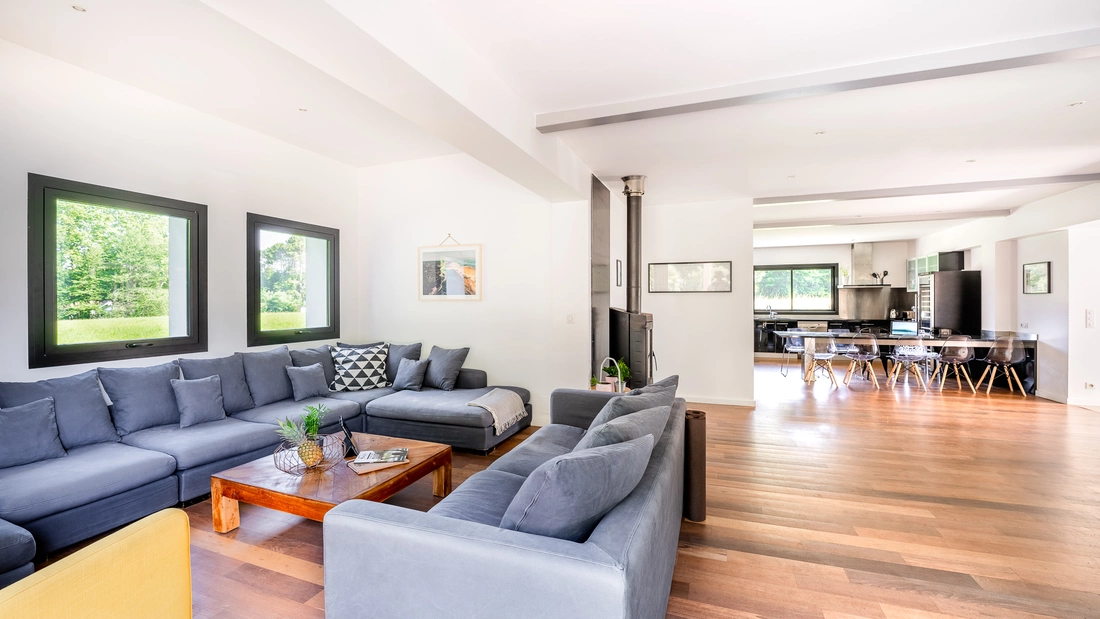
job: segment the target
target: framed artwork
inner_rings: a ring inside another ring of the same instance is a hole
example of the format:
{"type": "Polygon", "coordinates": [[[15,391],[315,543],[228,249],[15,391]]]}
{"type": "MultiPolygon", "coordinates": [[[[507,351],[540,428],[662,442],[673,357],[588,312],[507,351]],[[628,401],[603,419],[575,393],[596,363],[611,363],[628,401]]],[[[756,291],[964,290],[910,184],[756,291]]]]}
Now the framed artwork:
{"type": "Polygon", "coordinates": [[[720,262],[649,263],[649,293],[683,293],[732,292],[731,278],[732,264],[729,260],[720,262]]]}
{"type": "Polygon", "coordinates": [[[481,245],[448,245],[423,247],[419,248],[419,299],[427,301],[480,301],[482,294],[481,259],[481,245]]]}
{"type": "Polygon", "coordinates": [[[1050,294],[1050,261],[1042,262],[1023,264],[1023,294],[1050,294]]]}
{"type": "Polygon", "coordinates": [[[622,260],[616,260],[616,287],[622,287],[623,283],[622,272],[622,260]]]}

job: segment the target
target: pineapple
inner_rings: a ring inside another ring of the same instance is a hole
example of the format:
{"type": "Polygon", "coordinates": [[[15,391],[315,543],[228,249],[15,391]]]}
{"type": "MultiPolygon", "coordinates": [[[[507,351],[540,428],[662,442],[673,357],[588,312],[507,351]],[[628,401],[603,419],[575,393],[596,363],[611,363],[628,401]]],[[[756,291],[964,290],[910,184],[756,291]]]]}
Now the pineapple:
{"type": "Polygon", "coordinates": [[[328,412],[326,407],[322,403],[321,405],[305,407],[306,414],[302,416],[300,422],[295,422],[288,419],[278,421],[279,428],[277,431],[283,439],[297,448],[297,452],[301,460],[306,467],[313,467],[320,463],[324,456],[322,448],[318,440],[318,434],[324,415],[328,412]]]}

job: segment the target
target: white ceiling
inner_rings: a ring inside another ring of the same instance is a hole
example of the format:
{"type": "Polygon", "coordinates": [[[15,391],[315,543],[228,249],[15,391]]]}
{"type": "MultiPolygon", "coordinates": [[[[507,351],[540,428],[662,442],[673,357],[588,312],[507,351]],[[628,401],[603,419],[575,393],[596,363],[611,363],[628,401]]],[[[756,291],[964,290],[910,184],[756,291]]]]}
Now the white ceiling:
{"type": "Polygon", "coordinates": [[[255,130],[356,167],[449,154],[457,150],[406,119],[197,0],[79,0],[86,12],[73,11],[72,2],[0,0],[0,38],[255,130]]]}

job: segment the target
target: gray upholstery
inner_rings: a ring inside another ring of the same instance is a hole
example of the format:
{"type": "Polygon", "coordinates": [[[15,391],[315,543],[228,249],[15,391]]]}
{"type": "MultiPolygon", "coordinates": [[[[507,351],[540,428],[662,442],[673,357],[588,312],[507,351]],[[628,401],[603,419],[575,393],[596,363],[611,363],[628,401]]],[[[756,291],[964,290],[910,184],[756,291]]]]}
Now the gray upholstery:
{"type": "Polygon", "coordinates": [[[252,396],[255,406],[259,406],[292,398],[293,392],[291,384],[285,368],[293,365],[288,349],[285,345],[268,351],[241,353],[247,384],[252,396]]]}
{"type": "Polygon", "coordinates": [[[600,425],[618,417],[643,410],[663,406],[670,406],[674,399],[674,394],[666,389],[661,391],[633,396],[623,396],[611,399],[604,406],[592,422],[590,429],[594,429],[600,425]]]}
{"type": "MultiPolygon", "coordinates": [[[[403,390],[420,391],[422,388],[426,371],[428,367],[428,360],[415,360],[407,358],[401,360],[394,379],[390,381],[394,390],[399,391],[403,390]]],[[[389,373],[389,366],[387,366],[387,373],[389,373]]]]}
{"type": "Polygon", "coordinates": [[[14,570],[33,560],[36,553],[36,546],[32,534],[25,529],[0,519],[0,574],[14,570]]]}
{"type": "Polygon", "coordinates": [[[54,408],[54,401],[51,396],[44,399],[9,408],[0,408],[0,468],[12,467],[31,463],[41,460],[64,457],[66,453],[59,437],[54,408]]]}
{"type": "Polygon", "coordinates": [[[251,408],[255,405],[246,380],[243,359],[239,352],[226,357],[207,359],[200,359],[182,358],[178,360],[184,379],[190,380],[204,378],[214,375],[220,376],[223,399],[223,407],[228,414],[251,408]]]}
{"type": "Polygon", "coordinates": [[[275,443],[255,450],[240,452],[228,457],[201,465],[176,471],[175,479],[178,479],[178,496],[174,501],[187,501],[210,494],[210,479],[212,475],[263,457],[271,457],[278,443],[275,443]]]}
{"type": "MultiPolygon", "coordinates": [[[[488,386],[487,374],[484,370],[462,368],[457,376],[455,389],[476,389],[488,386]]],[[[526,404],[529,398],[524,400],[526,404]]]]}
{"type": "Polygon", "coordinates": [[[426,387],[420,392],[405,391],[397,392],[391,396],[370,402],[366,407],[367,414],[372,417],[377,417],[453,425],[480,427],[492,426],[493,422],[491,414],[481,407],[469,406],[468,403],[488,393],[492,388],[445,391],[426,387]]]}
{"type": "Polygon", "coordinates": [[[485,470],[474,475],[461,484],[458,488],[442,501],[429,510],[429,513],[492,526],[498,526],[508,506],[525,482],[525,476],[501,471],[485,470]]]}
{"type": "Polygon", "coordinates": [[[328,396],[330,383],[326,382],[324,368],[319,362],[311,365],[300,367],[287,367],[286,371],[291,381],[294,401],[300,401],[311,398],[328,396]]]}
{"type": "Polygon", "coordinates": [[[357,417],[361,412],[360,406],[353,402],[326,397],[316,397],[300,401],[285,400],[262,406],[233,415],[234,419],[275,426],[279,420],[290,419],[294,422],[307,413],[304,409],[308,406],[324,405],[328,410],[322,420],[322,425],[327,425],[335,423],[342,417],[346,422],[357,417]]]}
{"type": "Polygon", "coordinates": [[[131,446],[167,454],[174,458],[174,468],[185,469],[222,459],[240,453],[278,444],[280,440],[274,428],[267,425],[245,422],[234,417],[182,428],[177,425],[166,425],[135,432],[124,437],[123,442],[131,446]]]}
{"type": "Polygon", "coordinates": [[[526,477],[543,464],[553,458],[571,452],[585,434],[584,430],[572,426],[552,424],[539,429],[522,443],[500,457],[489,466],[487,470],[497,470],[516,474],[526,477]]]}
{"type": "Polygon", "coordinates": [[[68,448],[103,442],[117,442],[119,438],[111,419],[109,411],[101,390],[95,369],[77,375],[28,383],[0,383],[0,407],[12,407],[49,397],[54,397],[56,418],[62,444],[68,448]]]}
{"type": "Polygon", "coordinates": [[[358,403],[364,411],[367,404],[373,400],[394,394],[394,390],[389,387],[355,391],[330,392],[326,397],[332,399],[336,399],[358,403]]]}
{"type": "MultiPolygon", "coordinates": [[[[327,513],[324,523],[325,602],[327,619],[361,618],[367,608],[372,615],[426,618],[494,616],[507,617],[537,616],[541,619],[660,619],[665,618],[677,548],[683,496],[683,436],[685,403],[677,399],[665,430],[636,489],[603,518],[584,544],[529,534],[374,502],[350,500],[327,513]],[[440,604],[440,592],[456,592],[445,597],[446,604],[440,604]],[[416,570],[416,579],[408,579],[409,570],[416,570]]],[[[596,413],[606,400],[597,392],[578,392],[594,399],[586,404],[582,394],[564,399],[596,413]]],[[[550,401],[564,401],[554,393],[550,401]]]]}
{"type": "Polygon", "coordinates": [[[326,384],[330,386],[335,378],[335,365],[328,345],[324,345],[314,348],[289,351],[293,365],[297,367],[305,367],[319,362],[323,368],[326,384]]]}
{"type": "Polygon", "coordinates": [[[401,361],[404,359],[410,359],[414,361],[421,361],[422,349],[422,343],[403,345],[390,343],[388,351],[387,364],[385,372],[388,383],[393,384],[396,380],[401,361]]]}
{"type": "Polygon", "coordinates": [[[640,438],[625,442],[590,448],[556,457],[537,468],[527,479],[508,507],[499,525],[504,528],[579,542],[583,542],[603,517],[635,488],[646,469],[654,443],[652,435],[646,434],[640,438]]]}
{"type": "Polygon", "coordinates": [[[111,412],[115,426],[121,436],[147,428],[167,424],[179,424],[180,417],[171,383],[172,379],[181,377],[177,361],[153,366],[126,368],[97,368],[99,379],[112,403],[111,412]]]}
{"type": "Polygon", "coordinates": [[[573,449],[575,451],[633,440],[645,435],[652,435],[655,441],[659,438],[665,427],[672,408],[668,406],[662,406],[622,416],[600,425],[586,433],[573,449]]]}
{"type": "Polygon", "coordinates": [[[226,414],[220,376],[216,374],[207,377],[191,380],[177,379],[172,379],[171,383],[176,399],[177,407],[180,412],[180,427],[184,428],[202,423],[224,419],[226,414]]]}
{"type": "Polygon", "coordinates": [[[447,444],[456,448],[487,452],[511,436],[529,426],[531,422],[531,406],[526,405],[527,414],[514,425],[505,430],[502,434],[496,435],[493,426],[480,427],[448,424],[435,422],[426,422],[366,416],[366,432],[374,434],[447,444]]]}
{"type": "Polygon", "coordinates": [[[563,424],[577,427],[586,430],[591,426],[593,421],[608,401],[620,395],[612,392],[603,392],[591,390],[569,389],[557,389],[552,392],[550,398],[550,420],[552,425],[563,424]]]}
{"type": "Polygon", "coordinates": [[[674,392],[678,389],[679,375],[672,375],[644,387],[634,389],[628,392],[628,395],[637,395],[670,389],[674,392]]]}
{"type": "Polygon", "coordinates": [[[69,450],[68,456],[0,470],[0,518],[17,524],[21,524],[133,489],[172,475],[177,465],[171,456],[118,443],[99,443],[69,450]]]}
{"type": "Polygon", "coordinates": [[[424,386],[449,391],[455,389],[458,375],[469,352],[469,348],[447,349],[433,346],[428,358],[429,364],[424,382],[424,386]]]}

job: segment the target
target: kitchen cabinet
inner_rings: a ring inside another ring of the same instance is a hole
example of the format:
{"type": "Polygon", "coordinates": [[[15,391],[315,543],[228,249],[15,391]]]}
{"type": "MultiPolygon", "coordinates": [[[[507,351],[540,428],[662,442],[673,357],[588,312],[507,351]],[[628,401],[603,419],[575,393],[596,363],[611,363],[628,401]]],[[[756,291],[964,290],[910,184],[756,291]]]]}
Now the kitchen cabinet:
{"type": "Polygon", "coordinates": [[[907,260],[906,281],[906,290],[910,292],[917,292],[919,288],[919,276],[942,271],[958,271],[963,270],[964,262],[964,251],[954,251],[952,252],[942,252],[914,258],[907,260]]]}

